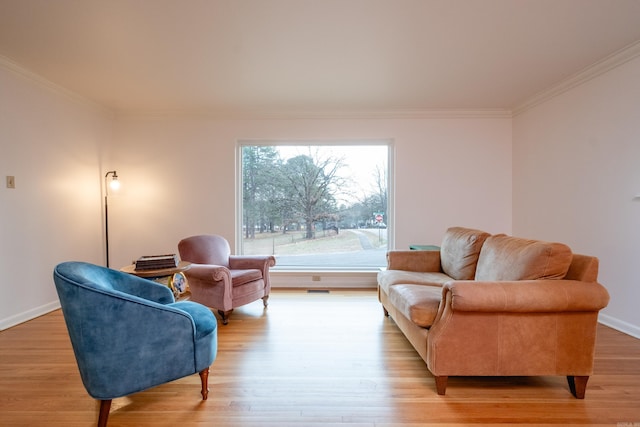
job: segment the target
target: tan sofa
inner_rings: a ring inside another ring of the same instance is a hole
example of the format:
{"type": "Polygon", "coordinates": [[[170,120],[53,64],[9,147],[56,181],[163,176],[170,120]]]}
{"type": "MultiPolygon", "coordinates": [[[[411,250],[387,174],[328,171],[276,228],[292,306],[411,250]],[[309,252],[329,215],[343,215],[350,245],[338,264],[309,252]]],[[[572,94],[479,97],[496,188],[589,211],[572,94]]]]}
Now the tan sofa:
{"type": "Polygon", "coordinates": [[[595,257],[575,254],[564,244],[531,240],[504,235],[494,235],[478,230],[456,227],[447,229],[439,251],[388,251],[388,268],[378,273],[378,292],[385,314],[392,318],[426,363],[428,368],[435,377],[437,394],[445,395],[448,376],[522,376],[561,375],[567,377],[570,390],[576,398],[584,398],[587,381],[593,370],[593,366],[598,312],[608,304],[609,296],[605,288],[597,282],[598,261],[595,257]]]}

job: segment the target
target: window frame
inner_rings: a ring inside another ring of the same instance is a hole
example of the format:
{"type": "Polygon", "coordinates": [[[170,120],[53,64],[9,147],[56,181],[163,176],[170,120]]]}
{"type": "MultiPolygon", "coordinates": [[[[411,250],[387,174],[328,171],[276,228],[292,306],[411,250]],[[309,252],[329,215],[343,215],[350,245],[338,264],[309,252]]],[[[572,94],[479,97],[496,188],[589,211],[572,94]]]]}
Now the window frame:
{"type": "MultiPolygon", "coordinates": [[[[237,140],[236,145],[235,214],[235,241],[236,253],[240,254],[244,253],[243,210],[243,147],[248,146],[346,146],[387,146],[387,170],[386,174],[387,186],[387,209],[385,221],[387,228],[387,250],[391,250],[395,245],[395,175],[394,171],[395,153],[395,141],[391,138],[380,138],[338,139],[334,140],[316,139],[252,139],[245,138],[237,140]]],[[[337,266],[324,267],[320,266],[276,266],[272,270],[319,271],[378,271],[383,265],[369,268],[357,267],[352,268],[337,266]]]]}

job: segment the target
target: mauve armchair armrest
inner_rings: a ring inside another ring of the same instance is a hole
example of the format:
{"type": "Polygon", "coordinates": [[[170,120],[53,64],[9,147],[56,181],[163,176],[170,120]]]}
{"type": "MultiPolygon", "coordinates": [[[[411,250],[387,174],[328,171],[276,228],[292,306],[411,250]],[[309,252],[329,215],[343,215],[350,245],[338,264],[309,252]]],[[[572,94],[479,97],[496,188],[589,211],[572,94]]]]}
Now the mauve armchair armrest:
{"type": "Polygon", "coordinates": [[[426,251],[410,250],[406,251],[402,250],[393,250],[388,252],[387,253],[387,270],[399,270],[419,272],[441,272],[440,251],[426,251]]]}
{"type": "Polygon", "coordinates": [[[263,256],[259,255],[251,256],[231,255],[229,259],[229,265],[230,269],[240,269],[238,270],[247,269],[258,269],[262,271],[267,271],[268,268],[275,266],[276,262],[275,257],[270,255],[263,256]]]}
{"type": "Polygon", "coordinates": [[[229,284],[231,281],[231,276],[228,268],[224,266],[212,264],[192,264],[190,268],[184,272],[189,280],[198,280],[203,282],[228,280],[229,284]]]}
{"type": "Polygon", "coordinates": [[[443,301],[451,300],[452,311],[483,312],[513,312],[524,313],[598,311],[606,307],[609,301],[609,295],[606,289],[600,284],[596,282],[586,282],[570,280],[529,280],[525,281],[449,281],[443,287],[443,301]],[[447,299],[447,293],[452,294],[447,299]]]}
{"type": "Polygon", "coordinates": [[[132,275],[124,275],[113,269],[113,271],[119,274],[110,274],[110,279],[113,289],[131,295],[162,304],[169,304],[175,301],[172,291],[166,286],[157,283],[151,280],[132,275]]]}

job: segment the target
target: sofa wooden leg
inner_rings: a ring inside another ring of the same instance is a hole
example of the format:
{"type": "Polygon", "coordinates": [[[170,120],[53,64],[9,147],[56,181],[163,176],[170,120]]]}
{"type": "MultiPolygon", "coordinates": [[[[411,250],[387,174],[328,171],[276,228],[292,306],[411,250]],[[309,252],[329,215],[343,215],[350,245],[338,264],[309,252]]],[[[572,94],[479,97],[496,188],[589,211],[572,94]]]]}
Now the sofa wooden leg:
{"type": "Polygon", "coordinates": [[[578,399],[584,399],[586,390],[587,383],[590,376],[567,376],[569,387],[572,394],[578,399]]]}
{"type": "Polygon", "coordinates": [[[264,307],[266,308],[268,305],[268,301],[269,295],[267,295],[262,298],[264,307]]]}
{"type": "Polygon", "coordinates": [[[199,375],[201,379],[201,395],[202,393],[203,400],[207,400],[208,396],[208,382],[209,368],[207,368],[199,372],[199,375]]]}
{"type": "Polygon", "coordinates": [[[437,393],[439,395],[445,395],[448,380],[448,376],[435,376],[435,380],[437,393]]]}
{"type": "Polygon", "coordinates": [[[227,325],[230,316],[233,311],[233,309],[225,311],[221,310],[218,310],[218,314],[221,316],[223,325],[227,325]]]}
{"type": "Polygon", "coordinates": [[[98,427],[106,427],[109,415],[112,400],[102,400],[101,399],[100,404],[98,423],[98,427]]]}
{"type": "Polygon", "coordinates": [[[384,314],[385,317],[389,317],[389,313],[387,309],[383,306],[382,306],[384,314]]]}

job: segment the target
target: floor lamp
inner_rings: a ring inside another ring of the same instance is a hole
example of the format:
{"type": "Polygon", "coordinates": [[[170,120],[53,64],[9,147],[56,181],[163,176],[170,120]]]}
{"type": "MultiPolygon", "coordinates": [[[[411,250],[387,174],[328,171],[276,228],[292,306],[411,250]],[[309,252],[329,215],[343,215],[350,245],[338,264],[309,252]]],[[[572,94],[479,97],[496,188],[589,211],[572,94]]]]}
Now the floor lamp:
{"type": "Polygon", "coordinates": [[[106,267],[110,267],[109,260],[109,240],[108,227],[109,223],[108,216],[108,203],[109,187],[113,190],[117,190],[120,186],[120,182],[118,180],[118,176],[116,170],[110,171],[105,174],[105,193],[104,202],[105,224],[105,238],[106,260],[106,267]],[[112,175],[112,181],[108,182],[109,175],[112,175]]]}

